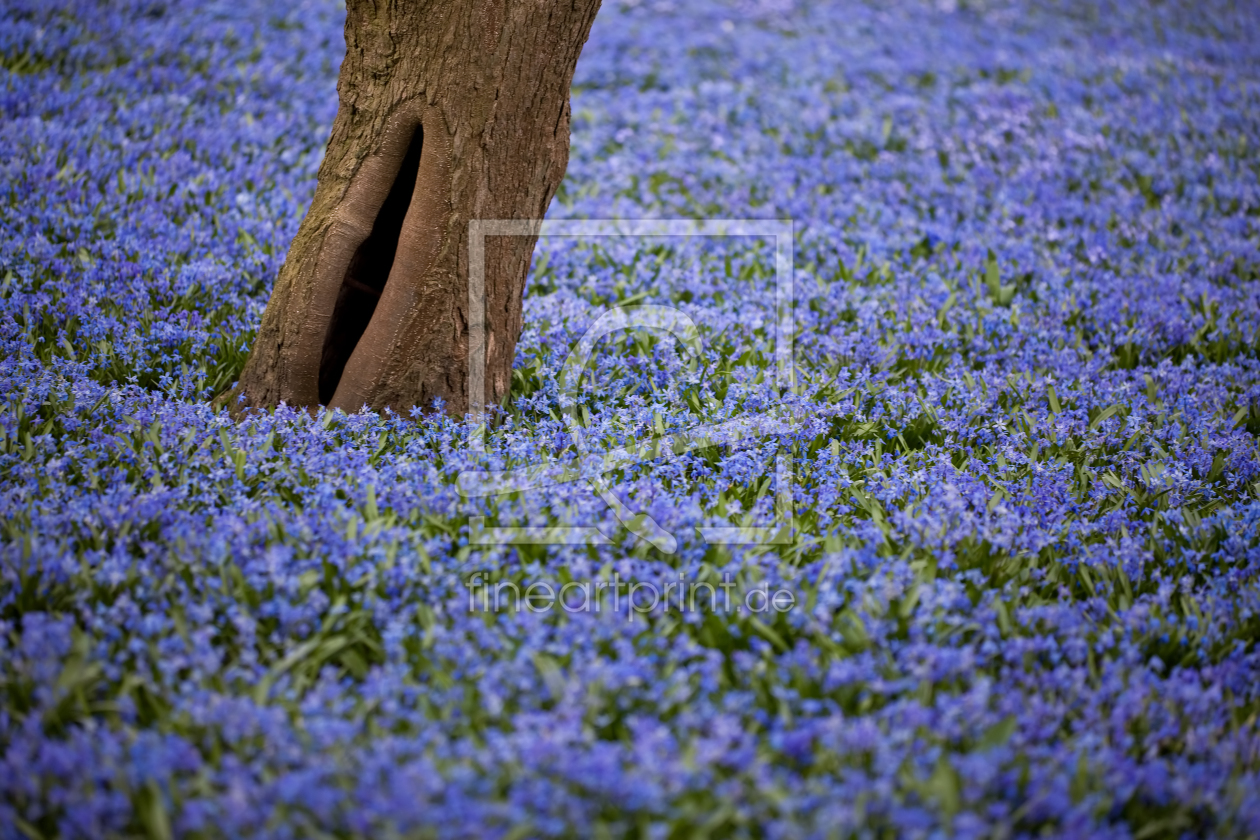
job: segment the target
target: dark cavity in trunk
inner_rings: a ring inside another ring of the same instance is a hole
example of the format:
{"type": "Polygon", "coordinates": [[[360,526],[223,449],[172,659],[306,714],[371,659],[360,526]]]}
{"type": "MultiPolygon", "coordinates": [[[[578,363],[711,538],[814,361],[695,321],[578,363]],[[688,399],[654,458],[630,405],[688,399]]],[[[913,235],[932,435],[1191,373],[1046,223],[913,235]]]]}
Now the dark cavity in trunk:
{"type": "Polygon", "coordinates": [[[332,400],[349,358],[370,322],[387,282],[395,257],[401,230],[415,190],[423,142],[423,129],[418,126],[413,134],[405,157],[388,195],[378,212],[370,234],[357,248],[347,268],[325,338],[319,372],[319,402],[326,405],[332,400]]]}

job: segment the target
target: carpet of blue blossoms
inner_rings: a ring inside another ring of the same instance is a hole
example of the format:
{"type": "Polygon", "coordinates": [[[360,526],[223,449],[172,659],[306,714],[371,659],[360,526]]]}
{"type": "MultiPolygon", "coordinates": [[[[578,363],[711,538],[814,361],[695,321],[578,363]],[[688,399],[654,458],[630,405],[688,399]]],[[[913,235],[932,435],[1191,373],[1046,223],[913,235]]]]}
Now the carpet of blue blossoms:
{"type": "Polygon", "coordinates": [[[286,407],[234,421],[213,400],[237,380],[278,270],[310,198],[335,106],[344,12],[329,2],[3,0],[0,24],[0,837],[765,837],[1257,837],[1260,826],[1260,5],[1212,0],[1153,3],[1002,0],[605,2],[574,79],[572,161],[549,218],[791,218],[795,225],[794,387],[777,387],[773,246],[764,239],[544,239],[535,253],[510,401],[479,453],[467,445],[474,424],[435,413],[313,413],[286,407]],[[679,537],[671,555],[636,540],[585,480],[500,496],[461,496],[460,471],[546,464],[578,470],[624,443],[735,417],[759,418],[761,434],[619,467],[607,477],[616,495],[679,537]],[[796,603],[784,612],[666,604],[636,612],[604,591],[598,609],[470,608],[470,576],[498,584],[681,581],[789,590],[796,603]],[[675,305],[698,325],[699,355],[658,332],[622,332],[602,339],[582,386],[569,397],[555,383],[568,351],[605,308],[637,302],[675,305]],[[709,545],[697,526],[774,525],[777,453],[792,465],[790,545],[709,545]],[[609,544],[483,546],[468,528],[471,515],[493,526],[598,526],[609,544]],[[583,419],[589,453],[575,448],[567,411],[583,419]]]}

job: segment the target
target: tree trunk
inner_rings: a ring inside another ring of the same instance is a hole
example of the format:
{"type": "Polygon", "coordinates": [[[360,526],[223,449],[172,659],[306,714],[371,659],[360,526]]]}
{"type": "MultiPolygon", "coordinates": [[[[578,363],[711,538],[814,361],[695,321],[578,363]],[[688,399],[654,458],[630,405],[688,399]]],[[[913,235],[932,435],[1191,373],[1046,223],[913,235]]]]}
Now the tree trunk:
{"type": "MultiPolygon", "coordinates": [[[[439,398],[453,416],[463,417],[469,400],[468,222],[477,219],[542,219],[568,164],[569,89],[576,64],[601,0],[347,0],[346,51],[338,82],[339,106],[311,206],[298,231],[272,293],[250,357],[228,402],[234,410],[287,404],[311,407],[321,404],[354,412],[362,407],[429,410],[439,398]]],[[[498,403],[506,396],[521,323],[522,296],[536,237],[495,237],[485,243],[486,402],[498,403]]]]}

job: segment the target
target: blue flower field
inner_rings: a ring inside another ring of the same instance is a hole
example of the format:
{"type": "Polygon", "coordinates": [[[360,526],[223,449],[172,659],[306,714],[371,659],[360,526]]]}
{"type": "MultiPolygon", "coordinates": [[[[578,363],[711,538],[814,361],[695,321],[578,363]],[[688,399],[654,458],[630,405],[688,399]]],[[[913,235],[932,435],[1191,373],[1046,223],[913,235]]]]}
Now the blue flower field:
{"type": "Polygon", "coordinates": [[[344,12],[333,0],[0,0],[0,838],[188,837],[367,838],[1158,838],[1260,837],[1260,4],[1214,0],[1143,3],[1072,0],[606,0],[574,79],[571,163],[549,219],[791,219],[793,226],[792,387],[779,387],[774,245],[764,237],[546,237],[535,252],[511,397],[478,449],[476,419],[280,409],[234,421],[215,400],[237,380],[278,270],[310,199],[336,101],[344,12]],[[641,541],[584,479],[492,496],[462,493],[461,473],[532,468],[581,474],[618,446],[751,417],[758,435],[733,435],[608,472],[612,493],[678,538],[672,554],[641,541]],[[603,311],[636,303],[674,306],[697,325],[698,352],[656,330],[604,337],[574,394],[556,384],[565,357],[603,311]],[[594,527],[607,538],[564,545],[486,543],[485,527],[594,527]],[[509,587],[578,592],[616,579],[583,607],[483,600],[509,587]],[[731,593],[730,601],[635,603],[628,590],[676,582],[731,593]],[[765,526],[782,538],[765,545],[709,543],[698,528],[765,526]],[[785,609],[751,609],[756,592],[791,596],[785,609]]]}

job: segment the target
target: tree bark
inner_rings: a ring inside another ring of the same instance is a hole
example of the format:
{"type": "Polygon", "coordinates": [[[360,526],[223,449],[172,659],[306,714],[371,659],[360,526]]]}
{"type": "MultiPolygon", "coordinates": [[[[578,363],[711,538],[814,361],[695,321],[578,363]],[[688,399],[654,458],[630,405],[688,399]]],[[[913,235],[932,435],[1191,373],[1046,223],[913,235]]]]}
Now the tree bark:
{"type": "MultiPolygon", "coordinates": [[[[345,409],[430,409],[438,398],[452,415],[462,417],[469,405],[468,222],[475,219],[542,219],[567,166],[569,139],[569,88],[578,58],[601,0],[347,0],[346,51],[338,82],[339,105],[314,196],[278,277],[251,354],[229,403],[234,411],[279,404],[345,409]]],[[[499,403],[508,393],[515,347],[520,334],[522,296],[536,237],[495,237],[485,242],[486,403],[499,403]]]]}

